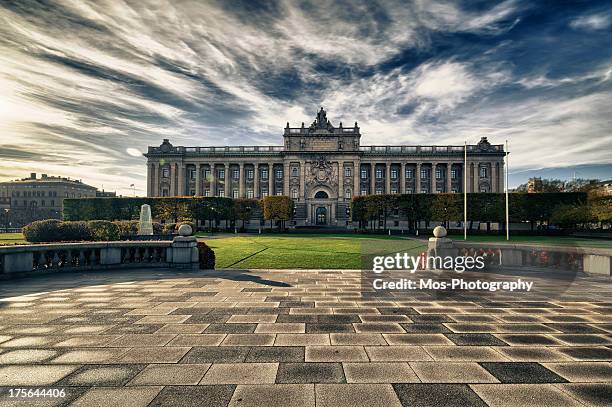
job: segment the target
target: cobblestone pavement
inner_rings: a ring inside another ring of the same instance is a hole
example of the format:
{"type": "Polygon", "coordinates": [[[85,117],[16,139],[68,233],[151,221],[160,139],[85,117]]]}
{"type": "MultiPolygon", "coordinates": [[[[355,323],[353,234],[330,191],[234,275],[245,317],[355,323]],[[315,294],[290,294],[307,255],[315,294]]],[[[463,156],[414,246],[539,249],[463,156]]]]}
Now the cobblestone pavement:
{"type": "Polygon", "coordinates": [[[180,274],[156,269],[55,275],[0,282],[0,405],[143,406],[401,406],[612,406],[612,289],[609,278],[577,278],[563,295],[555,294],[558,282],[535,279],[535,292],[524,295],[513,293],[465,293],[449,296],[419,291],[404,297],[363,298],[358,271],[233,271],[180,274]],[[64,397],[11,398],[19,388],[63,391],[64,397]]]}

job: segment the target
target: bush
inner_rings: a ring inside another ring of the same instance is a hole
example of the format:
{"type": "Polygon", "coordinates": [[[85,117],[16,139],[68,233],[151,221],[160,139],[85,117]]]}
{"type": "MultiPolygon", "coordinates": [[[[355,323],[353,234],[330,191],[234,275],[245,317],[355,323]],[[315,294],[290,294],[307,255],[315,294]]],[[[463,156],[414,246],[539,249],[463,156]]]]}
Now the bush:
{"type": "Polygon", "coordinates": [[[161,223],[157,222],[152,222],[153,230],[154,235],[158,235],[163,234],[163,226],[161,223]]]}
{"type": "Polygon", "coordinates": [[[92,240],[99,241],[115,241],[120,239],[120,228],[115,224],[109,221],[103,221],[99,220],[97,221],[90,221],[88,224],[91,230],[92,234],[92,240]]]}
{"type": "Polygon", "coordinates": [[[175,232],[176,224],[174,223],[166,223],[161,225],[162,227],[162,233],[165,234],[172,234],[175,232]]]}
{"type": "Polygon", "coordinates": [[[92,231],[87,222],[77,221],[75,222],[61,222],[59,225],[59,236],[62,241],[86,241],[92,239],[92,231]]]}
{"type": "Polygon", "coordinates": [[[200,269],[207,270],[211,270],[215,268],[215,254],[213,250],[203,242],[197,242],[197,246],[199,254],[199,263],[200,269]]]}
{"type": "Polygon", "coordinates": [[[129,221],[125,220],[127,221],[115,221],[111,223],[115,224],[119,229],[119,232],[120,236],[132,236],[137,234],[138,230],[139,221],[129,221]]]}
{"type": "Polygon", "coordinates": [[[37,243],[40,242],[52,242],[61,241],[60,228],[61,221],[54,219],[48,219],[50,220],[35,221],[27,225],[22,229],[25,239],[29,242],[37,243]]]}

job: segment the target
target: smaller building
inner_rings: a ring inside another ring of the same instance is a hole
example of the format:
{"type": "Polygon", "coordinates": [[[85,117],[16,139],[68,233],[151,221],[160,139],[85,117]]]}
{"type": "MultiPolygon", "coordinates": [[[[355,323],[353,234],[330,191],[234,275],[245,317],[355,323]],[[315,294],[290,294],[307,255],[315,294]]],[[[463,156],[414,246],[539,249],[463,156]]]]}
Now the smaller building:
{"type": "Polygon", "coordinates": [[[31,173],[30,177],[6,182],[0,182],[0,199],[8,211],[6,222],[10,223],[9,227],[20,227],[35,220],[46,219],[61,219],[63,208],[63,199],[68,198],[88,198],[97,196],[97,188],[86,184],[79,180],[43,174],[39,179],[36,173],[31,173]]]}

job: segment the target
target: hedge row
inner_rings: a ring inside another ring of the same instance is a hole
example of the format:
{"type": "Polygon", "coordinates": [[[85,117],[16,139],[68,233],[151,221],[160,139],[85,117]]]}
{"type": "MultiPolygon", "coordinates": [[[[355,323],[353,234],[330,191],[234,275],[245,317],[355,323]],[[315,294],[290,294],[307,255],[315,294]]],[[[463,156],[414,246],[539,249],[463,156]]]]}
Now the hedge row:
{"type": "MultiPolygon", "coordinates": [[[[49,220],[37,221],[31,223],[23,228],[23,233],[26,240],[33,243],[48,242],[73,241],[112,241],[137,234],[138,230],[139,221],[116,221],[112,222],[104,220],[80,221],[63,221],[52,219],[49,220]]],[[[175,232],[179,225],[173,223],[162,224],[153,221],[153,228],[154,234],[171,234],[175,232]]]]}
{"type": "MultiPolygon", "coordinates": [[[[381,220],[385,221],[393,214],[409,222],[426,221],[439,221],[443,222],[464,220],[464,194],[442,194],[374,195],[355,197],[352,202],[351,211],[353,221],[363,223],[372,220],[381,220]]],[[[581,206],[587,203],[587,193],[577,193],[513,193],[509,194],[509,213],[511,222],[549,222],[556,208],[561,205],[581,206]]],[[[468,193],[467,198],[467,218],[472,221],[489,222],[503,222],[505,218],[505,195],[497,193],[468,193]]]]}

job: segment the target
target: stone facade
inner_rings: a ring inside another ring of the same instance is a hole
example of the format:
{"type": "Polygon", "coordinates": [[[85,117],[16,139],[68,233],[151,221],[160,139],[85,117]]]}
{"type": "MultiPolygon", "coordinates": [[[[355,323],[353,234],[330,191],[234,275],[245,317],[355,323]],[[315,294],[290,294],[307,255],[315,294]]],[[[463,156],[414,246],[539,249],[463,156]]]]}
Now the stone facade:
{"type": "Polygon", "coordinates": [[[63,177],[43,175],[38,179],[36,173],[32,173],[29,177],[17,180],[5,182],[0,182],[0,199],[8,209],[0,227],[20,227],[35,220],[52,218],[61,219],[63,208],[63,199],[68,198],[87,198],[96,197],[97,188],[83,183],[79,180],[75,180],[63,177]]]}
{"type": "MultiPolygon", "coordinates": [[[[341,122],[335,127],[328,119],[322,107],[311,126],[291,127],[288,122],[283,134],[284,146],[247,146],[193,147],[173,146],[166,138],[159,147],[150,147],[145,155],[148,159],[147,196],[222,196],[238,198],[260,198],[271,194],[290,196],[296,204],[295,225],[302,226],[314,225],[345,226],[349,224],[349,206],[353,196],[370,194],[464,192],[464,146],[360,146],[361,133],[357,123],[345,128],[341,122]]],[[[483,137],[477,145],[467,145],[467,192],[502,192],[504,188],[504,145],[492,145],[483,137]]]]}

